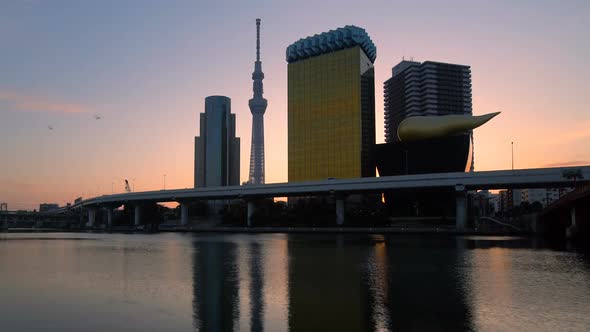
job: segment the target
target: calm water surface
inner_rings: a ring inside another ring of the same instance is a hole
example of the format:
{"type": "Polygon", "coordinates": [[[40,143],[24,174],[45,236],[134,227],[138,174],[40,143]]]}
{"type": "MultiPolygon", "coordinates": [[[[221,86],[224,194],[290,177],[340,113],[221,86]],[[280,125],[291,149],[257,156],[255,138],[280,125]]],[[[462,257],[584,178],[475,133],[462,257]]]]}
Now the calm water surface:
{"type": "Polygon", "coordinates": [[[549,250],[536,240],[500,237],[475,237],[453,238],[362,235],[208,234],[161,234],[147,235],[54,233],[50,234],[0,234],[0,331],[230,331],[327,331],[461,331],[586,331],[590,330],[590,255],[584,252],[549,250]]]}

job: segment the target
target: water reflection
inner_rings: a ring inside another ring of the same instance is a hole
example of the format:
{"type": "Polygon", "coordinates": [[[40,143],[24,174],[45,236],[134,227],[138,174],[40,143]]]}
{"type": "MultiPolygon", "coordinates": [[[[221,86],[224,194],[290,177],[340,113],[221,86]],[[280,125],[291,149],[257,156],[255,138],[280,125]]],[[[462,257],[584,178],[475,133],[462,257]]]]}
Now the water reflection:
{"type": "MultiPolygon", "coordinates": [[[[289,330],[293,331],[330,330],[379,331],[402,330],[429,330],[436,331],[489,330],[539,327],[535,324],[521,324],[521,315],[532,317],[537,313],[527,308],[535,308],[539,291],[535,275],[521,273],[523,268],[537,274],[553,267],[559,274],[568,269],[557,252],[541,253],[530,249],[543,246],[530,240],[514,238],[429,238],[393,236],[333,235],[218,235],[194,240],[193,279],[193,294],[194,328],[201,331],[215,330],[220,331],[242,330],[259,331],[289,330]]],[[[578,286],[590,277],[583,260],[579,265],[578,286]]],[[[568,297],[577,291],[564,282],[562,295],[568,297]]],[[[545,276],[544,287],[553,282],[552,277],[545,276]]],[[[582,301],[590,302],[587,294],[582,301]]],[[[574,303],[576,298],[567,298],[574,303]]]]}
{"type": "Polygon", "coordinates": [[[372,322],[375,331],[389,331],[391,324],[390,313],[388,309],[389,305],[389,276],[387,247],[384,241],[384,237],[378,236],[378,242],[374,245],[374,249],[368,259],[367,270],[368,280],[370,287],[372,302],[372,322]]]}
{"type": "Polygon", "coordinates": [[[290,236],[289,247],[290,264],[289,273],[289,329],[293,331],[316,331],[328,328],[335,331],[363,331],[370,328],[371,323],[369,307],[365,305],[368,301],[370,295],[364,275],[364,267],[362,263],[366,256],[366,247],[355,241],[348,241],[343,237],[312,237],[315,245],[311,245],[300,236],[290,236]]]}
{"type": "Polygon", "coordinates": [[[584,263],[588,258],[588,254],[556,251],[545,249],[539,243],[524,239],[513,239],[505,241],[493,241],[474,239],[469,241],[473,247],[467,260],[469,270],[467,286],[470,291],[469,304],[473,312],[473,328],[482,331],[517,330],[539,330],[554,331],[561,330],[584,331],[590,326],[589,308],[590,302],[590,270],[584,263]],[[530,250],[531,246],[538,250],[530,250]]]}
{"type": "Polygon", "coordinates": [[[375,329],[430,331],[458,331],[465,330],[469,326],[470,314],[462,287],[462,273],[457,268],[457,262],[461,260],[462,250],[453,239],[435,239],[424,241],[419,238],[405,238],[387,237],[384,243],[376,248],[382,257],[375,261],[376,266],[368,270],[378,272],[386,278],[386,283],[382,278],[374,277],[382,282],[370,286],[381,285],[379,290],[374,292],[385,298],[384,305],[380,305],[378,301],[374,301],[368,306],[376,309],[378,313],[384,310],[388,315],[376,315],[375,329]]]}
{"type": "Polygon", "coordinates": [[[250,242],[250,292],[251,298],[250,303],[251,307],[250,314],[250,321],[251,331],[263,331],[264,311],[264,301],[263,297],[264,291],[264,266],[263,268],[264,257],[262,257],[260,244],[256,242],[250,242]]]}
{"type": "Polygon", "coordinates": [[[557,330],[583,330],[590,326],[590,260],[587,253],[547,249],[541,242],[516,238],[448,237],[282,234],[162,234],[153,236],[93,234],[83,241],[79,235],[54,235],[51,240],[0,234],[0,311],[4,331],[43,331],[49,325],[56,330],[70,330],[215,331],[306,331],[325,330],[348,331],[432,330],[436,331],[557,330]]]}
{"type": "Polygon", "coordinates": [[[193,241],[194,254],[193,263],[193,324],[196,331],[223,331],[244,330],[257,331],[286,329],[287,309],[287,289],[288,282],[286,256],[280,257],[287,254],[283,248],[286,247],[286,239],[280,236],[260,237],[243,235],[229,236],[216,235],[193,241]]]}
{"type": "Polygon", "coordinates": [[[233,331],[236,322],[240,315],[238,294],[239,288],[239,272],[237,264],[237,247],[235,243],[214,238],[208,241],[197,241],[193,242],[194,249],[193,274],[193,293],[194,327],[201,331],[233,331]]]}

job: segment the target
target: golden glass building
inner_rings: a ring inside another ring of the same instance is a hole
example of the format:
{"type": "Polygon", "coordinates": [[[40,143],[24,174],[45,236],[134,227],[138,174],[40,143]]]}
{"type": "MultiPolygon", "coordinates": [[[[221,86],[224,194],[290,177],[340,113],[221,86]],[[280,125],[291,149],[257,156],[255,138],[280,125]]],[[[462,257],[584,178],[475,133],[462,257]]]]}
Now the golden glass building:
{"type": "Polygon", "coordinates": [[[374,62],[376,57],[376,48],[364,29],[353,26],[341,28],[300,40],[287,48],[288,75],[288,178],[289,182],[324,180],[328,178],[351,178],[375,176],[375,165],[373,155],[375,140],[374,62]]]}

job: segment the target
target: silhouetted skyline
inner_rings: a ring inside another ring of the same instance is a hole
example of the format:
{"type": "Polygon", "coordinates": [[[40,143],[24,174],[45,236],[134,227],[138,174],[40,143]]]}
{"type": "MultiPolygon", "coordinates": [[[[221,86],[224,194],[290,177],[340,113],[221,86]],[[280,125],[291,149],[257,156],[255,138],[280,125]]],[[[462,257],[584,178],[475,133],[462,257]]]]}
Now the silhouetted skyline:
{"type": "MultiPolygon", "coordinates": [[[[167,188],[187,188],[193,185],[193,143],[204,96],[219,94],[231,96],[238,136],[250,143],[251,120],[248,102],[252,95],[252,21],[258,17],[264,19],[265,96],[274,107],[266,116],[266,183],[287,181],[287,65],[284,54],[286,46],[299,38],[349,23],[365,28],[380,51],[375,67],[377,142],[383,142],[383,82],[390,76],[391,68],[403,58],[470,64],[473,78],[473,111],[476,115],[499,111],[504,112],[492,125],[483,127],[476,133],[477,170],[510,169],[510,142],[514,141],[514,168],[537,167],[554,164],[590,164],[587,143],[590,137],[590,96],[586,93],[590,72],[586,63],[590,50],[585,34],[590,5],[586,0],[561,3],[539,1],[478,3],[464,1],[412,3],[366,2],[360,12],[358,1],[277,3],[268,1],[246,3],[223,1],[210,4],[179,2],[147,3],[143,1],[84,3],[73,1],[5,1],[0,6],[0,42],[3,46],[0,83],[0,200],[8,202],[10,209],[34,209],[42,202],[66,203],[78,196],[110,195],[113,182],[115,191],[123,192],[124,179],[135,179],[135,191],[162,189],[165,173],[167,188]]],[[[241,144],[241,181],[248,180],[249,144],[241,144]]]]}

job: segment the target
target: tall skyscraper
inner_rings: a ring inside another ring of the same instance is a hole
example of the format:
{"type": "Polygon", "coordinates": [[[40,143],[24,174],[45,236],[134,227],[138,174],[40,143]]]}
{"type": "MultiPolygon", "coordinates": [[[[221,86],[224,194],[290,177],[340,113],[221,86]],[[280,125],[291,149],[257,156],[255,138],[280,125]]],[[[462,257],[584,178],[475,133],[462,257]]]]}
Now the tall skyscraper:
{"type": "Polygon", "coordinates": [[[249,107],[253,116],[252,123],[252,132],[249,177],[249,182],[253,184],[265,184],[265,167],[264,144],[264,115],[267,105],[267,100],[263,98],[263,84],[264,74],[262,71],[262,64],[260,60],[260,19],[256,19],[257,38],[256,41],[256,58],[254,71],[252,75],[253,83],[253,98],[249,100],[249,107]]]}
{"type": "Polygon", "coordinates": [[[471,79],[470,66],[427,61],[422,63],[411,61],[402,61],[392,69],[392,77],[384,82],[385,130],[385,139],[387,143],[399,141],[397,134],[398,125],[407,117],[416,116],[448,115],[455,114],[472,114],[471,79]]]}
{"type": "Polygon", "coordinates": [[[375,166],[372,153],[375,142],[374,64],[377,49],[364,29],[353,26],[346,26],[300,40],[289,46],[286,51],[286,59],[288,63],[288,178],[289,182],[335,178],[349,178],[375,176],[375,166]]]}
{"type": "MultiPolygon", "coordinates": [[[[398,142],[397,130],[398,126],[405,118],[413,116],[459,115],[472,114],[471,73],[470,66],[429,61],[419,62],[404,60],[392,68],[392,77],[384,82],[385,130],[385,139],[386,143],[398,142]]],[[[471,147],[470,151],[471,155],[469,169],[473,171],[474,163],[473,132],[470,132],[471,147]]]]}
{"type": "Polygon", "coordinates": [[[205,113],[200,113],[200,136],[195,137],[195,187],[210,187],[234,185],[239,185],[240,165],[240,138],[235,136],[235,114],[231,114],[231,102],[230,98],[223,96],[210,96],[205,98],[205,113]]]}

